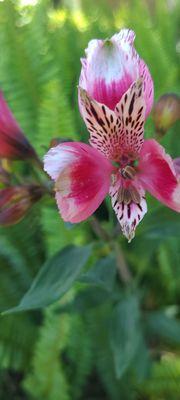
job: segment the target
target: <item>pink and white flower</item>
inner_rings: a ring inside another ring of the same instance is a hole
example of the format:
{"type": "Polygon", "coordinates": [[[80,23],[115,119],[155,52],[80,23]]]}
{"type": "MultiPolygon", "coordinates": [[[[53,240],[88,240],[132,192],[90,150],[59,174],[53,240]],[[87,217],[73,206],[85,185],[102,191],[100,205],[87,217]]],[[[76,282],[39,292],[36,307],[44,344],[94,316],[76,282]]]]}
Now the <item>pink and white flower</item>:
{"type": "Polygon", "coordinates": [[[82,69],[79,91],[79,101],[81,113],[90,135],[90,145],[70,142],[61,144],[49,150],[44,159],[44,168],[55,182],[56,200],[63,219],[75,223],[85,220],[95,211],[109,192],[112,200],[112,204],[123,232],[130,242],[134,236],[136,227],[147,211],[147,206],[145,198],[146,190],[163,203],[174,210],[180,212],[180,184],[179,175],[171,158],[154,139],[144,140],[144,126],[145,118],[151,109],[153,98],[153,86],[148,69],[136,53],[132,46],[134,35],[132,31],[123,30],[112,38],[110,46],[116,44],[115,53],[119,62],[119,70],[121,74],[118,81],[117,70],[112,82],[109,78],[109,85],[106,77],[111,77],[110,70],[110,64],[107,63],[108,70],[101,68],[98,50],[103,48],[104,41],[92,41],[88,48],[88,57],[82,69]],[[110,92],[113,86],[115,90],[115,94],[119,93],[119,98],[114,96],[112,102],[107,104],[105,93],[110,92]],[[99,80],[94,79],[94,71],[92,67],[92,59],[97,62],[97,68],[99,80]],[[127,63],[123,64],[122,60],[126,59],[127,54],[127,63]],[[103,87],[107,87],[105,91],[98,90],[103,87]],[[143,64],[144,75],[140,67],[143,64]],[[96,82],[104,82],[102,86],[96,82]],[[93,55],[96,48],[96,56],[93,55]]]}
{"type": "MultiPolygon", "coordinates": [[[[147,66],[144,61],[140,58],[133,45],[135,34],[132,30],[127,29],[123,29],[117,34],[113,35],[111,39],[101,40],[94,39],[90,41],[85,53],[86,53],[86,58],[81,59],[82,65],[79,86],[87,91],[87,92],[90,97],[103,104],[112,110],[114,110],[116,105],[134,81],[141,77],[143,78],[143,88],[146,105],[146,116],[150,113],[153,103],[154,90],[153,89],[153,82],[147,66]]],[[[80,105],[80,112],[81,110],[81,103],[80,105]]]]}

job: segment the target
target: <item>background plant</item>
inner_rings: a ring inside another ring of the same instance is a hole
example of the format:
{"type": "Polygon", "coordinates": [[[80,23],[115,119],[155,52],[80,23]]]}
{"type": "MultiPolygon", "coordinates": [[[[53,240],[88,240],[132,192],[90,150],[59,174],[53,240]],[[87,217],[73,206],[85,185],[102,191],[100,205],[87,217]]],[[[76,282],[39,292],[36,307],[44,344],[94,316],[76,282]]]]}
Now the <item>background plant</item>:
{"type": "MultiPolygon", "coordinates": [[[[47,196],[34,206],[27,216],[16,225],[0,229],[0,306],[1,312],[21,304],[21,309],[31,309],[22,313],[10,313],[0,318],[0,399],[70,400],[133,399],[178,399],[180,392],[179,380],[180,368],[179,349],[180,327],[178,322],[180,246],[179,236],[180,222],[179,216],[149,198],[148,203],[150,211],[138,228],[136,237],[129,246],[118,230],[115,219],[107,201],[90,221],[74,226],[66,224],[59,218],[53,198],[47,196]],[[45,282],[50,282],[44,295],[41,276],[37,279],[33,291],[28,291],[34,279],[42,270],[45,282]],[[57,288],[57,297],[53,284],[58,278],[62,285],[57,288]],[[131,274],[124,278],[123,271],[128,268],[131,274]],[[68,291],[64,294],[64,282],[68,291]]],[[[134,29],[137,35],[135,46],[148,65],[154,79],[156,100],[165,92],[178,92],[179,83],[178,68],[179,45],[178,40],[178,2],[171,5],[162,0],[156,2],[146,1],[121,2],[100,0],[97,4],[89,0],[61,2],[46,0],[39,1],[35,6],[22,6],[22,2],[6,0],[0,3],[0,85],[18,121],[40,157],[46,152],[52,139],[56,137],[87,141],[88,134],[79,114],[77,102],[77,86],[80,70],[80,59],[89,40],[96,37],[108,37],[125,25],[134,29]]],[[[178,156],[180,148],[177,130],[179,125],[175,124],[162,139],[163,144],[174,158],[178,156]]],[[[10,170],[20,173],[25,178],[32,173],[28,163],[14,162],[9,166],[10,170]]],[[[150,117],[146,124],[146,137],[154,135],[154,125],[150,117]]],[[[43,177],[33,169],[33,179],[38,180],[43,177]]]]}

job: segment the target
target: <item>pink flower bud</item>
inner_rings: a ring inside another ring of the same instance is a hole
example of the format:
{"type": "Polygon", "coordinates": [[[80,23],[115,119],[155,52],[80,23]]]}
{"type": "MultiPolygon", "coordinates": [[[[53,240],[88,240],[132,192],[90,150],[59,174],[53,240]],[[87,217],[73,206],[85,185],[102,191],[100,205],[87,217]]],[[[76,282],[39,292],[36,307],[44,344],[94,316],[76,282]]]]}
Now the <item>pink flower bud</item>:
{"type": "Polygon", "coordinates": [[[160,97],[156,104],[155,104],[153,112],[153,118],[157,134],[162,137],[180,117],[180,99],[177,95],[172,93],[173,94],[166,94],[160,97]]]}
{"type": "Polygon", "coordinates": [[[41,187],[34,185],[30,185],[26,186],[15,186],[6,188],[0,190],[0,225],[6,226],[15,224],[21,220],[26,214],[33,204],[41,198],[43,193],[41,187]]]}
{"type": "Polygon", "coordinates": [[[32,158],[37,159],[37,155],[36,155],[35,151],[23,133],[10,110],[3,96],[2,92],[0,92],[0,157],[15,160],[32,158]]]}

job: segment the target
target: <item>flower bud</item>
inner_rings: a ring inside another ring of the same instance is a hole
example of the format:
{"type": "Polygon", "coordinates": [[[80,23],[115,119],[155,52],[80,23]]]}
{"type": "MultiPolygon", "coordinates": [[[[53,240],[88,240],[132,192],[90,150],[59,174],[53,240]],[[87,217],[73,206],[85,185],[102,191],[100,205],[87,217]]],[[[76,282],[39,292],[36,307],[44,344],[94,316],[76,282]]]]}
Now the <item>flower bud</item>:
{"type": "Polygon", "coordinates": [[[155,104],[153,112],[153,118],[156,130],[157,135],[161,137],[166,133],[168,129],[170,129],[173,124],[180,118],[180,99],[177,95],[172,93],[173,94],[166,94],[160,97],[157,103],[155,104]]]}
{"type": "Polygon", "coordinates": [[[2,92],[0,92],[0,157],[9,159],[14,160],[22,159],[22,160],[30,158],[38,159],[36,154],[35,151],[23,133],[10,110],[3,96],[2,92]]]}
{"type": "Polygon", "coordinates": [[[6,226],[15,224],[21,220],[26,214],[33,204],[41,198],[43,193],[42,188],[36,185],[30,185],[26,186],[15,186],[6,188],[0,190],[0,225],[6,226]]]}

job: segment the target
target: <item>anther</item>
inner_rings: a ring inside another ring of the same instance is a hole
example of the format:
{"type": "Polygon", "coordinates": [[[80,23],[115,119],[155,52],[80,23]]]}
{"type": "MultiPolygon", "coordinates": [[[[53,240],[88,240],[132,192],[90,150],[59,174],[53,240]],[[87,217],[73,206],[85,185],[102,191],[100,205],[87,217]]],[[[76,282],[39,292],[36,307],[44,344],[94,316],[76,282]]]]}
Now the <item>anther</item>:
{"type": "Polygon", "coordinates": [[[128,179],[134,179],[135,175],[136,175],[136,171],[135,168],[134,168],[131,166],[127,165],[127,166],[121,169],[121,174],[123,178],[128,179]]]}
{"type": "Polygon", "coordinates": [[[111,183],[113,187],[117,181],[117,176],[114,174],[112,174],[111,177],[111,183]]]}

